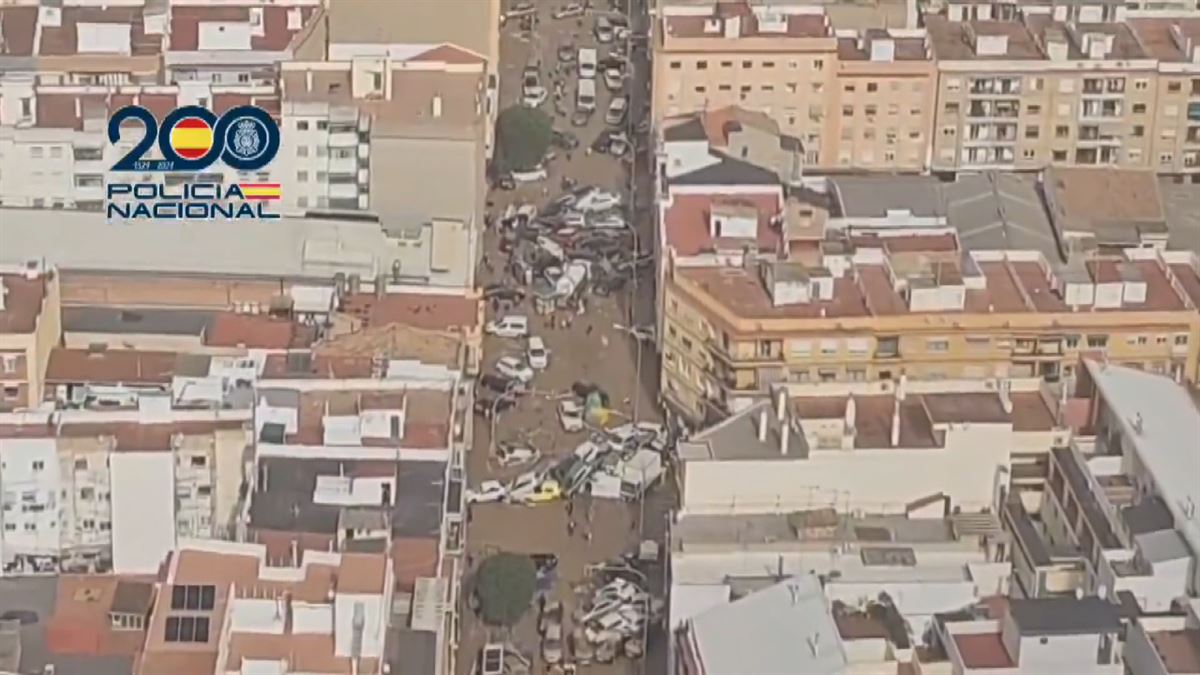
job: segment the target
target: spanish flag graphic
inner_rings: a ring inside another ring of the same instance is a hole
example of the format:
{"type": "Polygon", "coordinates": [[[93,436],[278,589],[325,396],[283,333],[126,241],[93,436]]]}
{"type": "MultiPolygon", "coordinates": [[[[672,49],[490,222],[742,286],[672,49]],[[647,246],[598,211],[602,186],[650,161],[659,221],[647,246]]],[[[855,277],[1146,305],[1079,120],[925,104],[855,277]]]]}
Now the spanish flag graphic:
{"type": "Polygon", "coordinates": [[[239,183],[238,185],[245,200],[278,200],[281,196],[280,184],[276,183],[239,183]]]}
{"type": "Polygon", "coordinates": [[[193,160],[203,157],[212,147],[214,140],[213,130],[204,120],[194,117],[189,117],[180,121],[172,130],[170,136],[170,145],[180,157],[189,160],[193,160]]]}

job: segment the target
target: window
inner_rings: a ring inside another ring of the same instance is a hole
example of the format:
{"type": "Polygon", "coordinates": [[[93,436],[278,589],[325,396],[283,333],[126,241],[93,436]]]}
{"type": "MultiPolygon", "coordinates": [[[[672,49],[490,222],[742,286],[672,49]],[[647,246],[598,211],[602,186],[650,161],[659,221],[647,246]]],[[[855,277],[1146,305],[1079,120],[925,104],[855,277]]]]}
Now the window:
{"type": "Polygon", "coordinates": [[[1026,106],[1026,114],[1033,115],[1040,114],[1041,110],[1040,105],[1033,104],[1026,106]]]}
{"type": "Polygon", "coordinates": [[[1055,127],[1055,138],[1068,138],[1070,134],[1070,130],[1069,126],[1065,125],[1059,125],[1055,127]]]}
{"type": "Polygon", "coordinates": [[[33,116],[32,109],[32,99],[27,97],[20,99],[21,113],[21,117],[26,118],[33,116]]]}
{"type": "Polygon", "coordinates": [[[697,61],[695,65],[697,70],[707,70],[708,66],[707,61],[697,61]]]}
{"type": "Polygon", "coordinates": [[[1168,83],[1167,90],[1172,93],[1177,93],[1181,91],[1182,85],[1181,83],[1176,81],[1168,83]]]}
{"type": "Polygon", "coordinates": [[[877,106],[873,105],[867,105],[864,109],[864,113],[868,116],[875,116],[877,113],[877,106]]]}
{"type": "Polygon", "coordinates": [[[927,351],[934,352],[945,352],[949,350],[949,341],[946,339],[929,339],[926,343],[927,351]]]}
{"type": "Polygon", "coordinates": [[[207,457],[204,455],[194,455],[190,457],[190,462],[192,467],[202,468],[207,466],[207,457]]]}
{"type": "Polygon", "coordinates": [[[753,66],[753,62],[748,60],[744,60],[743,62],[742,60],[742,68],[745,69],[751,69],[753,66]]]}
{"type": "Polygon", "coordinates": [[[1188,334],[1178,334],[1174,336],[1174,346],[1186,346],[1188,342],[1188,334]]]}
{"type": "Polygon", "coordinates": [[[846,117],[850,117],[854,115],[854,107],[850,105],[843,105],[842,108],[842,115],[846,117]]]}
{"type": "Polygon", "coordinates": [[[166,621],[164,638],[166,642],[205,643],[209,640],[209,619],[205,617],[181,616],[169,616],[166,621]]]}
{"type": "Polygon", "coordinates": [[[1144,90],[1148,88],[1149,81],[1144,79],[1139,79],[1134,81],[1134,88],[1137,90],[1144,90]]]}
{"type": "Polygon", "coordinates": [[[1106,348],[1108,341],[1108,337],[1103,335],[1089,335],[1087,339],[1087,344],[1088,348],[1106,348]]]}
{"type": "Polygon", "coordinates": [[[82,500],[90,500],[94,499],[95,495],[94,488],[85,487],[79,490],[79,498],[82,500]]]}
{"type": "Polygon", "coordinates": [[[1132,129],[1132,133],[1133,137],[1143,137],[1145,133],[1145,127],[1142,125],[1135,125],[1132,129]]]}
{"type": "Polygon", "coordinates": [[[1079,335],[1070,335],[1065,337],[1064,344],[1067,349],[1076,349],[1079,344],[1079,335]]]}
{"type": "Polygon", "coordinates": [[[308,157],[309,153],[309,149],[308,146],[297,146],[296,151],[296,157],[308,157]]]}
{"type": "Polygon", "coordinates": [[[296,129],[300,131],[305,131],[309,129],[309,122],[305,120],[298,120],[296,123],[296,129]]]}
{"type": "Polygon", "coordinates": [[[215,599],[215,585],[176,585],[172,587],[171,609],[178,610],[209,611],[213,610],[215,599]]]}
{"type": "Polygon", "coordinates": [[[31,462],[31,467],[33,471],[40,471],[44,470],[44,462],[41,460],[35,460],[31,462]]]}
{"type": "Polygon", "coordinates": [[[868,82],[866,85],[866,92],[871,93],[877,92],[878,88],[877,83],[873,82],[868,82]]]}
{"type": "Polygon", "coordinates": [[[824,64],[823,59],[815,59],[812,63],[813,69],[818,71],[823,70],[824,64]]]}
{"type": "Polygon", "coordinates": [[[696,86],[695,88],[695,92],[698,93],[706,93],[706,89],[707,90],[705,86],[696,86]]]}
{"type": "Polygon", "coordinates": [[[775,67],[775,63],[771,61],[765,61],[760,65],[764,68],[773,68],[775,67]]]}
{"type": "Polygon", "coordinates": [[[795,357],[806,357],[811,355],[812,351],[812,342],[809,340],[789,340],[788,345],[789,355],[795,357]]]}
{"type": "Polygon", "coordinates": [[[1144,114],[1146,111],[1146,104],[1140,103],[1136,103],[1132,105],[1132,112],[1135,114],[1144,114]]]}
{"type": "Polygon", "coordinates": [[[63,155],[63,149],[57,146],[53,146],[49,148],[49,154],[50,158],[57,159],[61,159],[63,155]]]}
{"type": "Polygon", "coordinates": [[[30,157],[36,159],[41,159],[44,153],[44,149],[40,146],[32,146],[30,149],[30,157]]]}
{"type": "Polygon", "coordinates": [[[326,131],[328,128],[328,121],[324,120],[318,120],[316,124],[316,129],[319,131],[326,131]]]}
{"type": "Polygon", "coordinates": [[[828,340],[821,340],[820,349],[821,354],[826,356],[835,355],[838,353],[840,345],[838,340],[826,339],[828,340]]]}
{"type": "Polygon", "coordinates": [[[722,68],[730,68],[734,65],[732,61],[723,61],[719,63],[722,68]]]}
{"type": "Polygon", "coordinates": [[[731,85],[726,84],[722,84],[718,86],[718,90],[721,91],[727,91],[725,92],[731,91],[731,85]]]}
{"type": "Polygon", "coordinates": [[[1059,162],[1065,162],[1067,158],[1067,151],[1063,150],[1054,150],[1052,153],[1052,161],[1059,162]]]}
{"type": "Polygon", "coordinates": [[[327,181],[327,173],[319,171],[316,174],[316,182],[323,183],[327,181]]]}
{"type": "Polygon", "coordinates": [[[78,471],[82,470],[85,471],[88,469],[88,461],[85,457],[81,459],[76,459],[74,462],[74,469],[78,471]]]}
{"type": "Polygon", "coordinates": [[[847,84],[843,86],[846,93],[854,93],[856,90],[856,85],[852,84],[847,84]]]}
{"type": "Polygon", "coordinates": [[[679,70],[681,67],[681,62],[679,61],[673,61],[669,63],[669,68],[673,70],[679,70]]]}
{"type": "Polygon", "coordinates": [[[1039,127],[1035,125],[1031,125],[1026,127],[1025,132],[1025,138],[1030,139],[1037,139],[1039,136],[1039,127]]]}
{"type": "Polygon", "coordinates": [[[308,181],[308,171],[298,171],[296,175],[297,175],[297,181],[302,183],[308,181]]]}

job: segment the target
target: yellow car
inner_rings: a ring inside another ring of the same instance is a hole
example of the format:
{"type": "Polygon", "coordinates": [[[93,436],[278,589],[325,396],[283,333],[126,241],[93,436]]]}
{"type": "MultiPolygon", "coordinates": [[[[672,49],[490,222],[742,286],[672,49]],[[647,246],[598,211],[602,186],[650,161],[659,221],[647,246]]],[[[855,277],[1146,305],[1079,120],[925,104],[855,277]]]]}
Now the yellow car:
{"type": "Polygon", "coordinates": [[[559,484],[556,480],[548,479],[538,485],[538,487],[524,499],[527,503],[534,504],[553,502],[561,498],[563,494],[562,490],[559,484]]]}

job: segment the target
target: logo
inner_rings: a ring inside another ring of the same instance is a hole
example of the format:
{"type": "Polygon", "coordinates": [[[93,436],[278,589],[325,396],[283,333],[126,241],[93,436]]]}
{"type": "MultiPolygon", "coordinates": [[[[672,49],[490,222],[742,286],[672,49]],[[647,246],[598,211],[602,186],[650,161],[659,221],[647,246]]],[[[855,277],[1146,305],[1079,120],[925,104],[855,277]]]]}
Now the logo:
{"type": "MultiPolygon", "coordinates": [[[[110,119],[108,126],[109,142],[115,144],[121,140],[123,125],[137,121],[143,128],[142,137],[135,146],[111,167],[113,173],[170,173],[176,178],[181,174],[200,174],[218,161],[238,171],[257,171],[268,165],[277,155],[280,145],[279,127],[267,112],[258,107],[247,105],[232,108],[219,117],[208,109],[198,106],[183,106],[172,111],[160,123],[148,109],[134,105],[119,109],[110,119]],[[163,159],[143,159],[156,144],[163,159]]],[[[204,220],[221,219],[278,219],[279,215],[266,210],[267,203],[281,199],[280,185],[276,183],[243,183],[197,182],[185,180],[172,186],[166,182],[126,182],[111,179],[106,186],[108,217],[126,219],[204,220]]]]}

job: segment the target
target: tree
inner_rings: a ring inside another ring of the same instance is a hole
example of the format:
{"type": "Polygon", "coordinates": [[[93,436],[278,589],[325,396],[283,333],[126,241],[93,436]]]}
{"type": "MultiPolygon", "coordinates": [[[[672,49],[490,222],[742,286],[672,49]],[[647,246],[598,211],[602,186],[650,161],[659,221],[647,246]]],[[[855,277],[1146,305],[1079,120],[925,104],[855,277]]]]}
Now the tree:
{"type": "Polygon", "coordinates": [[[500,112],[497,121],[497,165],[502,172],[531,170],[541,163],[550,145],[552,137],[552,120],[547,114],[537,109],[520,106],[512,106],[500,112]]]}
{"type": "Polygon", "coordinates": [[[475,593],[479,601],[481,615],[486,623],[510,626],[517,622],[530,605],[535,591],[536,573],[533,561],[527,556],[510,553],[499,553],[484,560],[480,565],[476,578],[475,593]]]}

